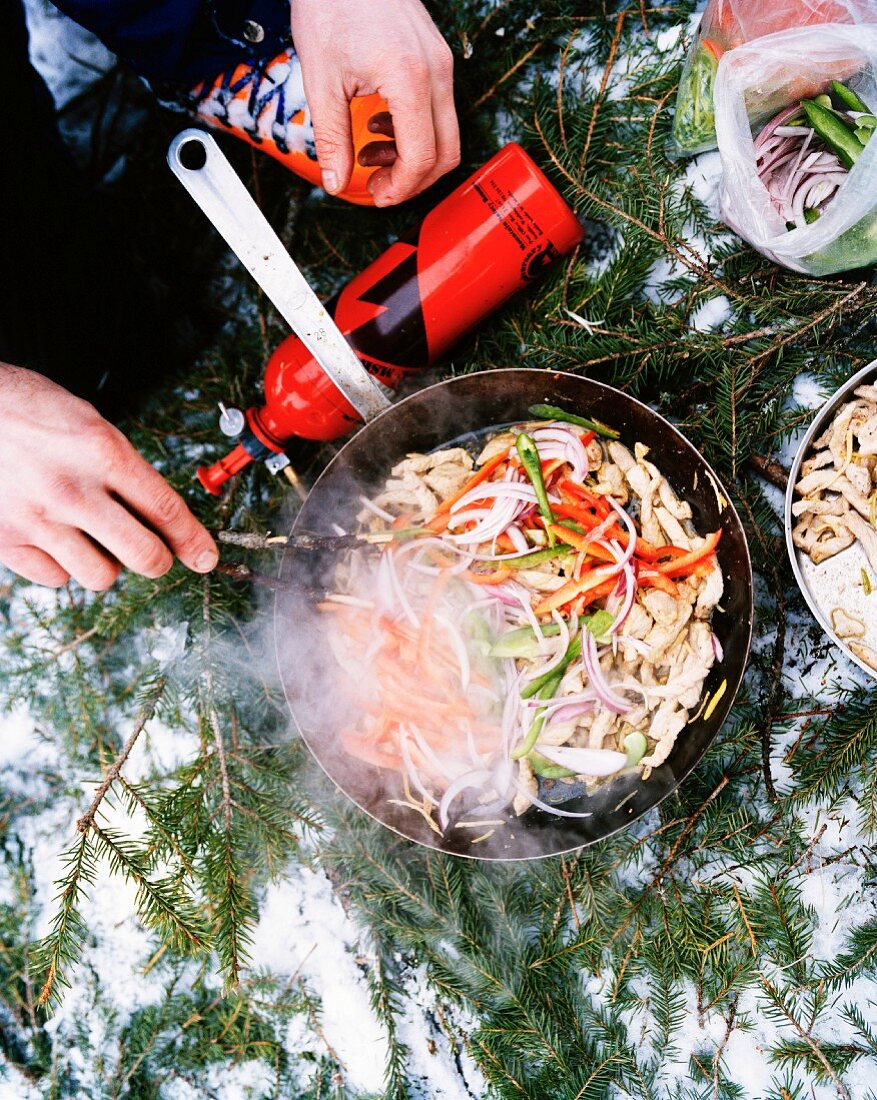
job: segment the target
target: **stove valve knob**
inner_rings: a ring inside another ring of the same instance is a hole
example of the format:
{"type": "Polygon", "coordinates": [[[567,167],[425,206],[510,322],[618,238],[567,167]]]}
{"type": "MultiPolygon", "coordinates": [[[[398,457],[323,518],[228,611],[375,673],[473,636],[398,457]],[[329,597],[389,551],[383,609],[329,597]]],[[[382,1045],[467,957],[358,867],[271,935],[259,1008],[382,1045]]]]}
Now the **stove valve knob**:
{"type": "Polygon", "coordinates": [[[234,438],[240,435],[246,426],[246,421],[244,413],[239,408],[227,407],[220,401],[219,406],[221,414],[219,421],[219,427],[221,432],[226,436],[234,438]]]}

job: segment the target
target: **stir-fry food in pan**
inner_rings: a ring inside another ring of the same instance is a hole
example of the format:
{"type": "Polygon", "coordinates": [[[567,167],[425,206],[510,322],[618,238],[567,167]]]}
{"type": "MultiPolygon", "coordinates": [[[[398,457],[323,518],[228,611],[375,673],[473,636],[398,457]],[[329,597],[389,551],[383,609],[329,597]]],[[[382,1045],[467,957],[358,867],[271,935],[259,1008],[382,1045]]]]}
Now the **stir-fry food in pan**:
{"type": "Polygon", "coordinates": [[[721,698],[724,682],[710,698],[702,698],[705,679],[723,651],[709,624],[724,587],[715,553],[721,531],[697,533],[689,504],[679,498],[643,444],[624,444],[609,427],[546,405],[529,410],[538,420],[493,434],[476,458],[464,446],[409,456],[394,468],[381,493],[364,501],[359,519],[378,546],[351,554],[337,570],[337,593],[320,605],[328,620],[331,649],[343,670],[356,717],[339,735],[348,754],[400,775],[400,798],[439,832],[454,828],[486,829],[499,823],[510,806],[519,814],[533,806],[560,816],[587,816],[561,807],[563,784],[598,783],[629,768],[644,776],[664,761],[694,712],[709,714],[721,698]]]}

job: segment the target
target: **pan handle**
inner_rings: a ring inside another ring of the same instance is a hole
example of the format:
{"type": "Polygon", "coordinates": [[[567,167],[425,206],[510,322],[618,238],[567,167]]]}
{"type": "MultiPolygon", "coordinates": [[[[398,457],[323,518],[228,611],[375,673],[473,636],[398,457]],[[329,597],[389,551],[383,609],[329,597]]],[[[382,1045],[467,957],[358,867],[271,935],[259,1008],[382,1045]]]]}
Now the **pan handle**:
{"type": "Polygon", "coordinates": [[[290,256],[212,136],[200,129],[190,128],[177,135],[170,144],[167,157],[171,169],[284,319],[305,345],[335,385],[366,422],[370,421],[389,406],[390,402],[366,370],[290,256]]]}

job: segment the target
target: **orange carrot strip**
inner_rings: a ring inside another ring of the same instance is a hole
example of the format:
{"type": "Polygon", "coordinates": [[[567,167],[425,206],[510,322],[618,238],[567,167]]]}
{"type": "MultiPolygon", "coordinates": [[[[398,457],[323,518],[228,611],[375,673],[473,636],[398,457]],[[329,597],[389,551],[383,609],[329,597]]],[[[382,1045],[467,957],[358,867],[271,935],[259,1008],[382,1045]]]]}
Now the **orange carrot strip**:
{"type": "Polygon", "coordinates": [[[469,569],[465,570],[462,575],[468,582],[478,585],[488,586],[497,585],[507,580],[512,574],[512,570],[506,566],[502,566],[488,573],[479,573],[469,569]]]}
{"type": "Polygon", "coordinates": [[[657,589],[675,597],[679,597],[679,590],[677,585],[668,577],[660,573],[654,572],[641,572],[638,576],[638,582],[640,587],[657,589]]]}
{"type": "Polygon", "coordinates": [[[695,550],[674,559],[668,563],[657,565],[658,571],[668,577],[674,577],[689,573],[713,553],[720,540],[722,532],[720,529],[707,535],[704,544],[695,550]]]}
{"type": "Polygon", "coordinates": [[[579,579],[571,581],[547,596],[534,606],[533,610],[536,615],[545,615],[607,581],[610,576],[617,577],[617,570],[604,566],[599,566],[582,575],[579,579]]]}
{"type": "Polygon", "coordinates": [[[611,595],[617,584],[617,579],[613,577],[582,595],[571,601],[563,609],[571,612],[574,609],[577,614],[581,614],[586,608],[597,600],[605,597],[611,595]]]}
{"type": "Polygon", "coordinates": [[[434,530],[444,528],[436,528],[434,525],[439,518],[446,515],[454,505],[470,491],[487,480],[490,476],[508,457],[510,447],[503,452],[500,452],[482,466],[476,474],[459,489],[456,493],[440,504],[434,517],[426,526],[434,530]]]}
{"type": "Polygon", "coordinates": [[[568,545],[595,558],[612,564],[616,559],[611,552],[599,546],[594,542],[589,543],[585,537],[561,525],[551,525],[550,529],[554,534],[556,538],[568,545]]]}

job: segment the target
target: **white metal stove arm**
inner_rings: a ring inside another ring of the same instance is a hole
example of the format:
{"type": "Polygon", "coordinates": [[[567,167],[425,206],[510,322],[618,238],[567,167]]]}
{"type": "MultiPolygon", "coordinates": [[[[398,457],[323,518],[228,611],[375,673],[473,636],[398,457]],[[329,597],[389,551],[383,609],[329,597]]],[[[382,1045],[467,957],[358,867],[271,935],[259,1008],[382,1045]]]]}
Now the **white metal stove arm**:
{"type": "Polygon", "coordinates": [[[309,285],[212,136],[192,127],[176,135],[168,150],[168,162],[173,172],[253,277],[280,314],[302,341],[340,391],[366,422],[387,409],[390,402],[363,366],[325,308],[309,285]]]}

